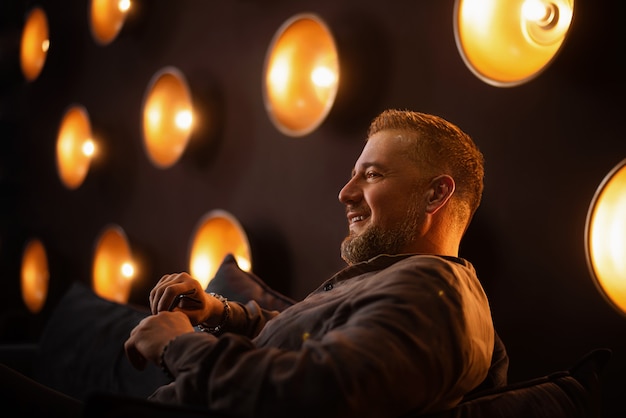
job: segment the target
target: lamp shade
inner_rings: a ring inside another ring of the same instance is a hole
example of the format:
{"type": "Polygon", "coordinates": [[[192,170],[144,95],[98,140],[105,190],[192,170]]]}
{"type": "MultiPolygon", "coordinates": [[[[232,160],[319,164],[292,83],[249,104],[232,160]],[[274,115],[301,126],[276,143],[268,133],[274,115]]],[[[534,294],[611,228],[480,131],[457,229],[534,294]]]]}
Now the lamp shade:
{"type": "Polygon", "coordinates": [[[202,217],[195,227],[190,247],[189,266],[191,276],[200,281],[205,289],[216,273],[223,260],[227,254],[233,254],[240,268],[245,271],[250,271],[252,263],[248,238],[243,228],[235,217],[230,213],[220,209],[209,212],[202,217]]]}
{"type": "Polygon", "coordinates": [[[21,291],[23,300],[26,306],[31,313],[36,313],[40,312],[44,305],[47,298],[49,279],[49,273],[47,257],[45,248],[42,242],[38,239],[32,239],[27,244],[23,253],[21,269],[21,291]]]}
{"type": "Polygon", "coordinates": [[[598,188],[589,207],[585,230],[585,249],[587,262],[591,275],[599,290],[609,303],[621,313],[626,315],[626,158],[616,166],[604,179],[598,188]]]}
{"type": "Polygon", "coordinates": [[[95,144],[92,137],[91,125],[87,111],[83,106],[77,105],[73,105],[66,112],[61,122],[57,138],[56,153],[57,171],[62,182],[68,189],[76,189],[82,184],[88,172],[95,149],[95,144]]]}
{"type": "Polygon", "coordinates": [[[324,120],[333,106],[338,89],[339,77],[339,62],[337,49],[332,33],[324,22],[318,16],[311,14],[299,14],[286,21],[277,31],[266,54],[263,79],[263,90],[265,106],[271,120],[278,130],[288,136],[297,137],[305,135],[316,129],[324,120]]]}
{"type": "Polygon", "coordinates": [[[120,226],[112,224],[103,229],[96,242],[92,267],[92,282],[95,293],[104,298],[119,303],[127,303],[129,296],[133,278],[135,274],[131,250],[124,230],[120,226]]]}
{"type": "Polygon", "coordinates": [[[89,10],[89,22],[92,35],[97,44],[106,45],[112,42],[118,35],[124,24],[127,13],[131,6],[131,0],[91,0],[89,10]]]}
{"type": "Polygon", "coordinates": [[[50,44],[49,37],[48,21],[45,11],[40,7],[36,7],[31,10],[27,16],[25,25],[22,32],[20,47],[20,63],[22,72],[27,81],[33,81],[38,77],[44,66],[50,44]]]}
{"type": "Polygon", "coordinates": [[[515,86],[529,81],[541,73],[553,60],[559,51],[569,31],[573,16],[574,0],[455,0],[453,23],[455,39],[460,54],[466,65],[478,78],[491,85],[502,87],[515,86]]]}
{"type": "Polygon", "coordinates": [[[168,168],[177,162],[185,150],[191,134],[193,121],[192,97],[185,78],[181,71],[174,67],[166,67],[155,74],[150,82],[144,97],[143,110],[143,134],[144,146],[149,158],[154,165],[160,168],[168,168]]]}

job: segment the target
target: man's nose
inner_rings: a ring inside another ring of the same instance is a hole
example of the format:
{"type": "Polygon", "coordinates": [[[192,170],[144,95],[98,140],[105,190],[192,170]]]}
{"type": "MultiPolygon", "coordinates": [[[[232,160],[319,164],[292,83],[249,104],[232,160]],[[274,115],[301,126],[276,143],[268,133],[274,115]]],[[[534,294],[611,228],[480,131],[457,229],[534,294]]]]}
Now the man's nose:
{"type": "Polygon", "coordinates": [[[354,203],[359,200],[361,194],[360,190],[356,184],[355,178],[353,178],[347,182],[340,191],[338,197],[339,201],[344,204],[354,203]]]}

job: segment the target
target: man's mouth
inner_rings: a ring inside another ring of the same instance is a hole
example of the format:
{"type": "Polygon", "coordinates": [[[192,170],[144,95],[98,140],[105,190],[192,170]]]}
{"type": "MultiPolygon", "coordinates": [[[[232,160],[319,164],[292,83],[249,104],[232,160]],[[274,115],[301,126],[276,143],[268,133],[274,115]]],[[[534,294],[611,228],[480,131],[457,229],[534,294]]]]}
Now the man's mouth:
{"type": "Polygon", "coordinates": [[[359,225],[368,219],[370,215],[367,213],[362,212],[359,215],[357,211],[351,211],[353,212],[347,214],[348,225],[351,227],[358,225],[359,225]]]}

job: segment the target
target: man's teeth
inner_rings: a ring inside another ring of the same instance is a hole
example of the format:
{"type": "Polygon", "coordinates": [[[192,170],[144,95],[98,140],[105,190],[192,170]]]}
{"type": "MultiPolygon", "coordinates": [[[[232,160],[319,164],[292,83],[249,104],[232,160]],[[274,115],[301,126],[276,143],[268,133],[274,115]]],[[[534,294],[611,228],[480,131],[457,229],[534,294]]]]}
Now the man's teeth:
{"type": "Polygon", "coordinates": [[[358,216],[351,218],[351,222],[353,223],[359,221],[361,221],[365,218],[362,216],[358,216]]]}

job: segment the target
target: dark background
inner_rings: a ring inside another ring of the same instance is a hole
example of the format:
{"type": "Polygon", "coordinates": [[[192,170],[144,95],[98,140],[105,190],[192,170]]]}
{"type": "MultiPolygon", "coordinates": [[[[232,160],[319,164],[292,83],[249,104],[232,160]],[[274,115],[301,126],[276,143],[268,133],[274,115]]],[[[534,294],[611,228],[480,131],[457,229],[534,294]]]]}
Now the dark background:
{"type": "Polygon", "coordinates": [[[130,302],[145,305],[149,290],[162,274],[186,270],[189,242],[196,223],[208,211],[219,208],[231,212],[242,224],[252,245],[253,270],[275,288],[300,299],[343,265],[337,249],[348,228],[337,196],[361,150],[368,122],[384,108],[405,108],[438,114],[458,124],[475,139],[487,158],[485,198],[460,252],[475,264],[491,302],[495,323],[511,357],[510,381],[519,381],[568,367],[593,348],[608,347],[614,354],[605,372],[606,416],[624,416],[623,397],[626,393],[626,316],[614,310],[597,290],[585,262],[584,229],[589,204],[603,177],[626,156],[625,120],[625,7],[621,0],[577,0],[571,33],[557,58],[540,76],[518,87],[496,88],[481,81],[466,68],[455,44],[452,24],[454,0],[375,1],[371,0],[259,1],[137,0],[120,34],[110,45],[100,46],[92,39],[87,21],[88,1],[31,1],[3,0],[0,4],[0,295],[3,341],[34,340],[62,291],[73,281],[89,282],[94,241],[106,224],[119,224],[127,234],[134,252],[143,262],[130,302]],[[274,34],[284,21],[300,12],[314,12],[324,19],[335,35],[342,63],[341,86],[335,107],[320,128],[303,138],[287,138],[272,125],[264,108],[261,83],[265,53],[274,34]],[[172,64],[186,75],[202,122],[181,159],[171,168],[158,169],[149,162],[141,141],[141,102],[149,81],[157,71],[172,64]],[[66,190],[55,171],[55,139],[62,115],[72,103],[85,106],[102,150],[79,189],[66,190]],[[28,239],[37,237],[45,244],[50,270],[50,296],[41,314],[29,314],[20,298],[19,277],[22,252],[28,239]],[[51,45],[43,71],[34,82],[25,82],[19,67],[19,41],[26,14],[33,5],[42,5],[48,15],[51,45]]]}

